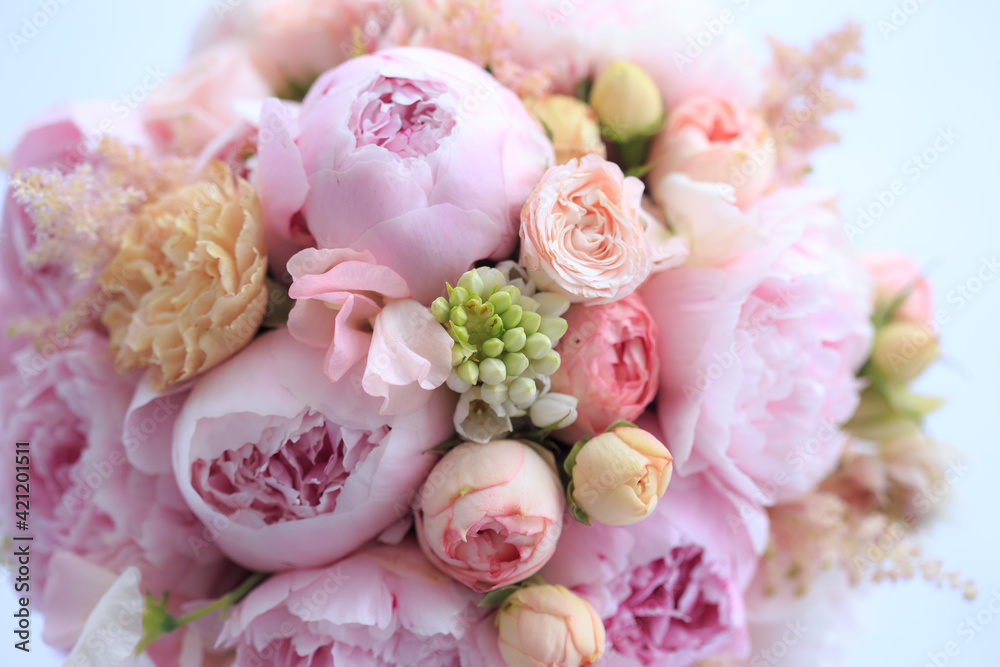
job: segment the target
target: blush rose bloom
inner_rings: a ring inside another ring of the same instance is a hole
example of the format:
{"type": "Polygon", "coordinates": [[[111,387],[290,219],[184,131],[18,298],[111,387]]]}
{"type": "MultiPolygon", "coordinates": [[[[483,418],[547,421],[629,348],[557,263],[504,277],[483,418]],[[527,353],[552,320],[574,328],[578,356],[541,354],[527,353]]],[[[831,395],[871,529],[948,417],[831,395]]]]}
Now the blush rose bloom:
{"type": "Polygon", "coordinates": [[[893,315],[893,320],[925,325],[932,318],[933,304],[932,288],[916,262],[912,258],[900,255],[880,254],[863,256],[864,263],[874,282],[874,298],[876,307],[889,305],[904,293],[910,291],[893,315]]]}
{"type": "Polygon", "coordinates": [[[615,301],[635,291],[651,272],[651,251],[640,216],[643,185],[639,179],[625,176],[617,165],[595,154],[548,169],[521,210],[521,244],[520,259],[539,288],[558,292],[576,303],[594,304],[615,301]]]}
{"type": "Polygon", "coordinates": [[[561,340],[558,348],[563,362],[552,378],[552,391],[567,394],[579,394],[578,418],[572,426],[559,432],[558,436],[569,443],[601,433],[617,420],[632,421],[639,417],[656,396],[659,383],[659,356],[657,344],[658,333],[652,317],[639,297],[634,294],[612,303],[592,306],[573,305],[564,316],[568,323],[568,330],[561,340]],[[573,391],[586,386],[586,391],[573,391]]]}
{"type": "Polygon", "coordinates": [[[324,565],[343,557],[402,518],[396,511],[409,501],[432,466],[434,458],[422,452],[449,438],[456,397],[445,389],[435,393],[421,411],[402,418],[379,417],[379,401],[357,390],[362,378],[360,366],[333,384],[323,374],[323,352],[296,342],[285,329],[260,336],[237,356],[199,379],[176,421],[173,433],[173,466],[184,497],[201,521],[218,529],[217,544],[233,560],[253,570],[275,571],[324,565]]]}
{"type": "Polygon", "coordinates": [[[761,508],[747,506],[731,492],[704,475],[675,479],[654,512],[644,522],[631,526],[584,525],[574,522],[566,527],[555,556],[540,573],[548,582],[565,586],[590,602],[605,622],[608,664],[635,667],[642,665],[676,665],[684,667],[714,656],[746,657],[749,651],[742,591],[754,574],[759,554],[767,543],[767,516],[761,508]]]}
{"type": "Polygon", "coordinates": [[[837,425],[849,419],[858,403],[859,381],[854,375],[869,353],[872,334],[869,282],[850,249],[836,213],[826,194],[805,188],[788,189],[759,202],[758,213],[743,214],[722,198],[715,186],[697,183],[675,175],[672,204],[691,237],[693,264],[656,274],[640,292],[658,326],[661,361],[657,410],[678,474],[691,474],[711,469],[733,488],[765,504],[796,497],[814,488],[836,465],[845,443],[837,425]],[[723,253],[706,252],[703,236],[728,239],[723,253]]]}
{"type": "Polygon", "coordinates": [[[370,253],[343,249],[309,249],[301,250],[289,261],[288,269],[293,279],[288,295],[296,301],[288,320],[288,329],[294,338],[313,347],[326,349],[324,371],[330,382],[337,382],[360,361],[365,361],[362,389],[370,395],[383,398],[382,413],[387,414],[405,414],[420,408],[430,395],[430,391],[442,385],[451,373],[453,340],[425,306],[409,298],[409,289],[403,278],[387,267],[378,266],[370,253]]]}
{"type": "Polygon", "coordinates": [[[224,43],[202,52],[182,69],[152,91],[142,107],[147,129],[157,146],[162,150],[181,155],[193,156],[198,154],[214,140],[243,121],[236,107],[238,101],[262,100],[274,92],[254,66],[245,50],[234,43],[224,43]]]}
{"type": "Polygon", "coordinates": [[[665,176],[675,172],[681,172],[700,182],[723,183],[733,186],[738,205],[746,207],[756,202],[773,181],[776,167],[776,144],[763,118],[758,114],[721,98],[699,96],[685,100],[669,115],[666,126],[654,142],[648,161],[654,166],[647,177],[653,196],[662,207],[666,204],[668,193],[661,185],[665,176]]]}
{"type": "Polygon", "coordinates": [[[257,588],[228,615],[219,644],[236,650],[235,667],[251,667],[265,664],[277,667],[312,667],[318,665],[385,665],[447,667],[458,666],[458,641],[487,613],[476,605],[480,597],[435,569],[426,559],[412,539],[408,539],[398,545],[370,545],[326,569],[299,570],[275,575],[257,588]]]}
{"type": "MultiPolygon", "coordinates": [[[[157,596],[169,589],[173,605],[223,594],[240,574],[204,536],[204,526],[193,516],[180,495],[171,470],[144,473],[135,464],[136,455],[154,440],[123,438],[123,428],[138,377],[116,375],[108,348],[108,339],[86,330],[73,339],[67,347],[46,358],[30,347],[15,355],[20,372],[0,378],[0,434],[9,441],[30,442],[31,510],[33,581],[40,592],[35,605],[49,619],[42,636],[45,642],[68,651],[82,629],[82,620],[101,595],[93,590],[102,577],[93,574],[100,569],[111,580],[131,566],[142,572],[144,588],[157,596]],[[84,612],[76,621],[56,620],[68,606],[84,612]]],[[[14,534],[14,475],[0,482],[3,532],[14,534]]],[[[150,434],[169,430],[173,422],[169,413],[151,426],[150,434]]]]}
{"type": "MultiPolygon", "coordinates": [[[[265,218],[277,249],[294,241],[303,227],[321,248],[345,248],[370,252],[379,264],[391,268],[407,282],[413,298],[427,304],[442,293],[445,281],[453,280],[481,259],[501,260],[512,254],[517,244],[518,213],[529,193],[554,157],[551,144],[515,95],[474,64],[446,53],[420,48],[388,50],[355,58],[326,73],[312,86],[296,120],[274,100],[264,105],[256,184],[265,208],[265,218]]],[[[272,257],[275,266],[284,266],[282,257],[272,257]]]]}
{"type": "Polygon", "coordinates": [[[524,580],[539,570],[553,554],[562,526],[564,507],[563,491],[553,461],[524,443],[511,440],[498,440],[485,444],[465,443],[449,451],[437,464],[420,491],[419,506],[416,511],[418,542],[429,560],[441,570],[478,592],[484,592],[524,580]]]}

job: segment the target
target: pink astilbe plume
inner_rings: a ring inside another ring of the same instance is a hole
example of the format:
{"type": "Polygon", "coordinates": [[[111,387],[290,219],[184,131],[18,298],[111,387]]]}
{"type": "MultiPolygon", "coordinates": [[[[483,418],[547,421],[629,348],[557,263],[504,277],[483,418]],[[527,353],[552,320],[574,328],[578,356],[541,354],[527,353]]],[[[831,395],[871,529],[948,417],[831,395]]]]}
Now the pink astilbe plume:
{"type": "Polygon", "coordinates": [[[860,44],[861,26],[849,22],[843,28],[816,41],[809,52],[781,42],[774,38],[769,39],[773,53],[769,85],[764,95],[762,107],[764,114],[778,141],[779,161],[779,178],[789,182],[798,182],[810,171],[809,159],[812,152],[821,147],[839,141],[839,134],[823,125],[826,118],[837,111],[854,108],[852,101],[829,88],[839,80],[857,80],[864,76],[864,68],[850,61],[863,50],[860,44]]]}
{"type": "Polygon", "coordinates": [[[528,69],[514,62],[511,56],[511,43],[517,29],[516,22],[503,19],[503,0],[445,0],[440,8],[441,19],[427,37],[427,46],[453,53],[488,69],[505,86],[515,91],[521,97],[539,97],[548,91],[550,84],[548,72],[541,70],[528,69]]]}

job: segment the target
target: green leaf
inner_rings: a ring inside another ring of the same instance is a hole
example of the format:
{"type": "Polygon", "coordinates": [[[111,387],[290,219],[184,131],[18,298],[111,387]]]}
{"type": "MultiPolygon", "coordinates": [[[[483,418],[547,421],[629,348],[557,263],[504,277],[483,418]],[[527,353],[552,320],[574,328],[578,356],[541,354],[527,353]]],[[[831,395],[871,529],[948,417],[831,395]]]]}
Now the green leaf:
{"type": "Polygon", "coordinates": [[[566,493],[568,506],[575,520],[587,526],[592,526],[591,521],[588,514],[577,504],[573,496],[574,488],[572,480],[567,486],[566,493]]]}
{"type": "Polygon", "coordinates": [[[572,478],[572,470],[576,463],[577,456],[587,442],[589,442],[590,438],[584,438],[576,443],[570,451],[565,460],[563,465],[563,469],[570,478],[572,478]]]}
{"type": "Polygon", "coordinates": [[[610,432],[618,428],[638,428],[636,424],[633,423],[626,420],[617,420],[608,427],[605,431],[605,433],[610,432]]]}
{"type": "Polygon", "coordinates": [[[589,104],[589,100],[593,84],[593,79],[588,77],[589,78],[582,79],[577,85],[574,92],[576,98],[589,104]]]}
{"type": "Polygon", "coordinates": [[[433,453],[442,455],[446,453],[463,442],[461,438],[457,437],[453,437],[431,448],[425,450],[421,453],[426,454],[433,453]]]}
{"type": "Polygon", "coordinates": [[[519,585],[511,585],[494,590],[484,594],[481,600],[479,601],[478,606],[483,607],[499,607],[516,592],[522,587],[519,585]]]}

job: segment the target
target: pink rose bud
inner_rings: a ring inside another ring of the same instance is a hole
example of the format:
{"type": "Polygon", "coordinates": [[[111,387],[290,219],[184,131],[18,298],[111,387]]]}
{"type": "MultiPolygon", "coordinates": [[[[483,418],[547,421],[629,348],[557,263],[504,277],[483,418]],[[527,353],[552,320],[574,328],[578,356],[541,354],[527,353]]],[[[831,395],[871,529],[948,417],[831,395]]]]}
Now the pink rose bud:
{"type": "Polygon", "coordinates": [[[876,310],[887,308],[902,298],[893,313],[891,320],[924,323],[932,318],[933,303],[931,286],[921,273],[919,265],[910,257],[893,255],[871,255],[863,258],[864,263],[874,282],[874,297],[876,310]]]}
{"type": "Polygon", "coordinates": [[[776,149],[775,142],[764,120],[757,114],[724,100],[707,97],[696,97],[686,100],[669,114],[667,124],[652,148],[649,163],[654,165],[648,179],[655,199],[661,207],[666,204],[662,186],[668,174],[676,172],[685,173],[696,181],[728,184],[734,188],[737,202],[742,207],[753,204],[773,182],[776,165],[776,149]]]}
{"type": "Polygon", "coordinates": [[[500,652],[508,667],[575,667],[594,664],[601,659],[605,645],[605,630],[602,622],[591,605],[564,587],[553,585],[539,585],[518,590],[505,601],[497,615],[500,652]]]}
{"type": "Polygon", "coordinates": [[[659,498],[663,496],[672,475],[672,456],[666,447],[654,436],[642,429],[630,427],[619,427],[590,439],[579,450],[572,471],[572,496],[578,506],[592,518],[604,524],[624,526],[639,522],[653,511],[659,498]]]}
{"type": "Polygon", "coordinates": [[[422,487],[417,515],[417,533],[420,545],[426,555],[439,569],[480,593],[524,580],[539,570],[552,556],[561,530],[564,507],[563,490],[552,459],[520,441],[499,440],[485,444],[465,443],[452,450],[439,461],[422,487]]]}

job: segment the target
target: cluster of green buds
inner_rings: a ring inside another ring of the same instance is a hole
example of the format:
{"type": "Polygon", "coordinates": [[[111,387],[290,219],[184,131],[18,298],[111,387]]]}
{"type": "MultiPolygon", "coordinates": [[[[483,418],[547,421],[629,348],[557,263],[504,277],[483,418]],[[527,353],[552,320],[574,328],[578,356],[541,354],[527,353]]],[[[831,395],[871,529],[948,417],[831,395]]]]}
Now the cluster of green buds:
{"type": "Polygon", "coordinates": [[[448,296],[437,298],[429,308],[435,319],[445,327],[454,342],[452,350],[452,370],[447,385],[458,393],[465,395],[505,420],[527,415],[532,406],[548,391],[549,377],[560,367],[561,359],[555,348],[569,327],[562,315],[569,308],[569,301],[561,295],[548,292],[537,292],[531,282],[521,277],[515,264],[504,269],[484,267],[471,270],[462,275],[455,286],[447,285],[448,296]]]}

